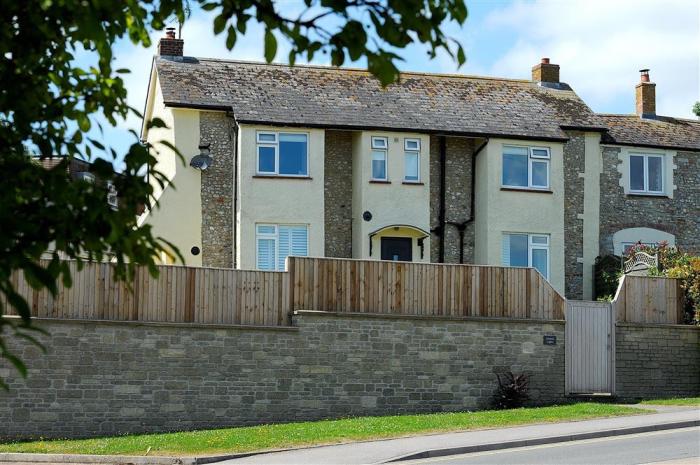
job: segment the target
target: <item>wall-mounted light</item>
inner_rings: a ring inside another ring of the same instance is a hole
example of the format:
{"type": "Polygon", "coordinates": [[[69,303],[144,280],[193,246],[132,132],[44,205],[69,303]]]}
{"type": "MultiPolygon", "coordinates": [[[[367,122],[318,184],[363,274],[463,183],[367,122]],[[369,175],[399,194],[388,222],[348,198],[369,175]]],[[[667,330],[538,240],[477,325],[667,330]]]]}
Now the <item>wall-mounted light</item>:
{"type": "Polygon", "coordinates": [[[210,154],[210,144],[203,144],[203,143],[198,146],[200,153],[192,158],[190,162],[190,166],[196,169],[204,171],[213,163],[213,159],[210,154]]]}

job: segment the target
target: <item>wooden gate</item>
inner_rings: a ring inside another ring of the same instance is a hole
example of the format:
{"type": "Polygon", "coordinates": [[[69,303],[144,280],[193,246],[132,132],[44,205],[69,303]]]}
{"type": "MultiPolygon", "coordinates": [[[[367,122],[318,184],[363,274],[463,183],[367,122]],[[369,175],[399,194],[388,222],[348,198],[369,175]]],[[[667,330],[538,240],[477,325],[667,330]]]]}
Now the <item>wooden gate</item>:
{"type": "Polygon", "coordinates": [[[566,394],[614,394],[615,388],[615,319],[611,304],[604,302],[574,301],[570,300],[567,302],[566,321],[566,394]]]}

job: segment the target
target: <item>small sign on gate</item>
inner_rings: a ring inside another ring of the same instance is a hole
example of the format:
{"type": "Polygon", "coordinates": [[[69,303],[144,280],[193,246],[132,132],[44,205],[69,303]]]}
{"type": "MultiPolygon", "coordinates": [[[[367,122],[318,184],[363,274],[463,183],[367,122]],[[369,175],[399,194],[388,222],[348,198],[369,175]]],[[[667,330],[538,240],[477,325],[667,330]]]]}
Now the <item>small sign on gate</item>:
{"type": "Polygon", "coordinates": [[[545,345],[549,345],[551,346],[556,345],[557,338],[556,335],[544,335],[543,338],[543,344],[545,345]]]}

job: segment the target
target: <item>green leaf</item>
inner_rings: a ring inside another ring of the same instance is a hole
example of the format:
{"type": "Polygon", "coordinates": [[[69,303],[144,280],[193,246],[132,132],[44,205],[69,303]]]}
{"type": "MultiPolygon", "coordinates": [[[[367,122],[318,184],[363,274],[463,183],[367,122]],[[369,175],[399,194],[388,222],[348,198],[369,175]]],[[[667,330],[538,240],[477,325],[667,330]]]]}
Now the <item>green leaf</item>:
{"type": "Polygon", "coordinates": [[[464,50],[462,46],[458,45],[457,53],[457,57],[458,65],[461,66],[466,62],[466,58],[464,50]]]}
{"type": "Polygon", "coordinates": [[[219,34],[225,29],[228,18],[222,14],[222,15],[217,16],[214,20],[213,27],[214,34],[217,35],[219,34]]]}
{"type": "Polygon", "coordinates": [[[269,63],[273,61],[275,57],[277,50],[277,41],[275,37],[272,32],[268,29],[266,29],[264,39],[264,55],[267,62],[269,63]]]}
{"type": "Polygon", "coordinates": [[[228,28],[228,33],[226,41],[226,46],[228,50],[232,50],[234,48],[236,41],[237,38],[237,34],[235,29],[231,24],[228,28]]]}

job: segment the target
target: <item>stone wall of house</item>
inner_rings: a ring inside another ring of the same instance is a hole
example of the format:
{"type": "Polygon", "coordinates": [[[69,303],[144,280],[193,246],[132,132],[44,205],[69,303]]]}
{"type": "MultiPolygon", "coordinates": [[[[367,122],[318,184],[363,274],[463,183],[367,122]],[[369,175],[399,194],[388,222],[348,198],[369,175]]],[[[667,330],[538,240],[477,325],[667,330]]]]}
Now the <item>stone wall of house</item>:
{"type": "Polygon", "coordinates": [[[181,430],[352,416],[465,410],[489,406],[496,384],[496,373],[510,370],[531,374],[530,392],[533,404],[561,401],[564,393],[564,326],[562,322],[491,320],[486,319],[450,320],[432,318],[359,315],[340,315],[305,311],[295,316],[293,328],[253,328],[117,322],[41,320],[37,323],[51,334],[47,354],[12,338],[10,347],[29,365],[29,378],[21,379],[0,359],[0,376],[9,383],[9,391],[0,391],[0,437],[79,437],[155,431],[181,430]],[[557,336],[557,346],[543,345],[543,335],[557,336]]]}
{"type": "Polygon", "coordinates": [[[232,268],[234,255],[233,210],[235,134],[232,120],[222,112],[200,112],[200,141],[209,144],[213,163],[207,170],[201,171],[202,239],[202,266],[232,268]]]}
{"type": "Polygon", "coordinates": [[[352,132],[328,130],[325,133],[324,186],[325,247],[325,257],[352,258],[352,132]]]}
{"type": "Polygon", "coordinates": [[[603,147],[603,169],[601,175],[600,206],[600,255],[613,254],[613,234],[622,229],[633,227],[648,227],[674,234],[676,238],[676,245],[691,253],[700,254],[700,177],[700,153],[679,151],[674,158],[675,169],[673,181],[677,188],[674,192],[674,198],[625,195],[620,182],[621,174],[618,170],[620,147],[603,147]]]}
{"type": "MultiPolygon", "coordinates": [[[[448,223],[463,223],[471,216],[471,207],[472,157],[476,148],[475,139],[447,137],[446,142],[445,201],[445,218],[448,223]]],[[[431,228],[439,227],[440,189],[440,136],[431,136],[430,143],[430,207],[431,228]]],[[[460,237],[458,228],[453,224],[447,224],[444,233],[445,248],[444,263],[459,263],[460,253],[460,237]]],[[[473,222],[466,225],[463,243],[463,263],[473,263],[474,251],[474,226],[473,222]]],[[[439,262],[439,243],[443,239],[433,231],[431,237],[431,262],[439,262]]]]}
{"type": "Polygon", "coordinates": [[[619,397],[630,398],[651,398],[681,396],[700,396],[700,328],[693,326],[675,326],[624,324],[618,324],[616,330],[616,392],[619,397]]]}
{"type": "Polygon", "coordinates": [[[563,152],[564,162],[565,209],[564,213],[565,253],[565,296],[570,299],[583,299],[583,264],[578,260],[583,258],[583,223],[582,216],[584,212],[584,178],[578,174],[585,173],[585,136],[583,132],[577,131],[568,131],[569,140],[564,144],[563,152]]]}

